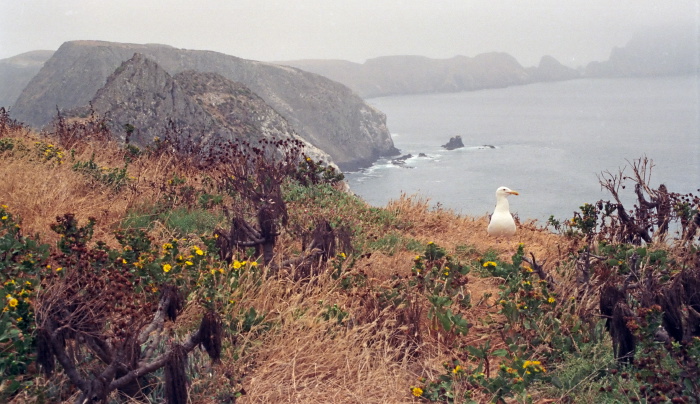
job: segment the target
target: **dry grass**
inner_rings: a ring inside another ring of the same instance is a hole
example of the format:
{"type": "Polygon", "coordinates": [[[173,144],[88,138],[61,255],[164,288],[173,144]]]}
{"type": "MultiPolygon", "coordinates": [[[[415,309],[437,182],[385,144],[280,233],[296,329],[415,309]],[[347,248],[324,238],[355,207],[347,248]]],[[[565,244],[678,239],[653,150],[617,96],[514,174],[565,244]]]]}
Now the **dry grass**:
{"type": "Polygon", "coordinates": [[[141,159],[128,167],[128,175],[132,178],[128,186],[120,192],[114,192],[109,186],[93,180],[88,176],[76,172],[72,167],[75,162],[93,159],[100,167],[119,168],[124,167],[124,151],[115,143],[93,142],[81,143],[78,151],[64,157],[62,164],[52,161],[42,163],[40,157],[31,151],[35,142],[49,140],[34,134],[18,133],[9,135],[18,146],[14,149],[24,149],[30,152],[17,151],[5,153],[0,168],[0,200],[21,218],[24,234],[39,234],[44,242],[54,244],[58,237],[50,229],[50,225],[55,223],[56,217],[73,212],[80,223],[86,223],[90,216],[98,220],[94,235],[96,240],[103,240],[114,247],[115,243],[113,233],[130,210],[141,205],[156,202],[163,192],[158,186],[177,173],[186,177],[188,173],[183,173],[183,167],[177,165],[169,155],[159,159],[141,159]]]}
{"type": "MultiPolygon", "coordinates": [[[[228,383],[223,374],[234,374],[242,378],[246,395],[239,400],[244,403],[272,402],[289,403],[407,403],[415,401],[409,391],[409,386],[418,384],[418,377],[434,377],[444,371],[441,364],[458,354],[442,343],[440,336],[431,332],[427,324],[420,325],[424,333],[418,355],[407,355],[405,345],[396,342],[401,324],[395,313],[378,313],[368,318],[354,317],[367,311],[366,301],[356,294],[340,290],[337,282],[324,273],[310,281],[292,281],[284,277],[265,279],[259,284],[245,285],[246,294],[236,303],[240,308],[253,307],[274,325],[272,329],[255,335],[255,340],[238,340],[238,344],[251,344],[252,349],[236,362],[227,356],[211,377],[215,384],[228,383]],[[320,319],[329,304],[348,312],[351,320],[342,325],[320,319]]],[[[140,204],[154,202],[163,194],[159,184],[164,184],[180,167],[170,158],[140,160],[129,167],[129,175],[135,178],[126,189],[118,193],[74,171],[68,156],[64,164],[40,163],[30,154],[6,153],[0,166],[0,201],[21,218],[25,234],[39,233],[43,241],[54,244],[56,237],[49,229],[56,217],[71,211],[83,224],[89,216],[98,219],[94,239],[115,244],[113,233],[129,211],[140,204]]],[[[457,215],[446,209],[429,209],[428,200],[403,196],[385,206],[386,210],[397,217],[399,224],[393,230],[423,243],[435,242],[463,262],[479,259],[486,251],[493,250],[504,260],[508,260],[521,242],[551,272],[572,247],[562,238],[552,234],[531,222],[522,223],[514,239],[494,240],[486,236],[487,217],[474,218],[457,215]]],[[[498,294],[498,279],[469,276],[468,288],[476,305],[464,315],[473,326],[465,341],[475,345],[492,337],[495,325],[483,325],[481,320],[497,317],[493,301],[478,302],[485,293],[498,294]]],[[[374,288],[386,285],[395,273],[406,277],[410,272],[416,252],[402,249],[392,254],[377,252],[356,262],[355,270],[363,270],[374,288]]],[[[85,162],[93,156],[98,164],[109,167],[123,167],[123,153],[114,144],[87,143],[71,158],[85,162]]],[[[277,247],[281,251],[299,250],[300,244],[287,234],[283,234],[277,247]]],[[[201,403],[217,402],[211,394],[197,394],[192,400],[201,403]]],[[[18,137],[29,148],[39,139],[35,136],[18,137]]],[[[157,228],[153,236],[167,239],[167,233],[157,228]]],[[[197,172],[181,172],[185,177],[197,179],[197,172]]],[[[380,235],[384,228],[368,229],[380,235]]]]}

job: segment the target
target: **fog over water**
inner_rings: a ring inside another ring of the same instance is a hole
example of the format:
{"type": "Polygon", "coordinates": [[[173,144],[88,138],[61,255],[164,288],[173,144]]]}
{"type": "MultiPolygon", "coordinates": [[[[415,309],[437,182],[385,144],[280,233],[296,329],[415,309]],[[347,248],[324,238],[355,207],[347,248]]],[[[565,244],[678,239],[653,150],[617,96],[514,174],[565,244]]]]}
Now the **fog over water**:
{"type": "Polygon", "coordinates": [[[551,214],[560,219],[569,217],[581,204],[609,198],[600,188],[596,175],[605,170],[615,172],[627,162],[646,155],[657,165],[652,172],[652,186],[664,182],[670,191],[687,193],[700,189],[700,107],[697,76],[633,79],[585,79],[461,93],[387,97],[372,99],[368,102],[386,113],[395,144],[403,153],[414,155],[402,166],[383,160],[367,170],[347,174],[351,189],[372,204],[383,205],[405,193],[418,194],[459,213],[479,216],[493,210],[495,189],[503,185],[519,191],[521,195],[510,197],[511,210],[523,218],[546,220],[551,214]],[[448,151],[440,146],[456,135],[461,135],[466,148],[448,151]],[[424,152],[428,157],[417,157],[424,152]]]}

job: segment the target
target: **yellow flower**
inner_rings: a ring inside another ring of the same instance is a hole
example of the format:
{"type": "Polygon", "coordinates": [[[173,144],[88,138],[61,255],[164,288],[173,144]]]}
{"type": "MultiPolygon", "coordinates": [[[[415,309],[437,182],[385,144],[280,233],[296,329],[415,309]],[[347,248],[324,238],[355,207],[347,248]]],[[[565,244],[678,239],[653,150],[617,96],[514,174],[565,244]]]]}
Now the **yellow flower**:
{"type": "Polygon", "coordinates": [[[186,261],[185,264],[189,266],[191,266],[194,264],[190,261],[186,261]]]}
{"type": "Polygon", "coordinates": [[[193,249],[196,255],[200,255],[200,256],[204,255],[204,253],[198,246],[194,246],[193,249]]]}
{"type": "Polygon", "coordinates": [[[255,267],[259,264],[255,261],[252,262],[250,262],[250,266],[255,267]]]}
{"type": "Polygon", "coordinates": [[[238,260],[234,260],[233,264],[232,262],[232,266],[234,269],[238,269],[242,267],[241,262],[237,261],[238,260]]]}
{"type": "Polygon", "coordinates": [[[210,268],[210,273],[213,275],[215,275],[217,271],[217,270],[212,268],[211,270],[210,268]]]}
{"type": "Polygon", "coordinates": [[[168,250],[173,248],[173,245],[170,243],[167,243],[163,244],[162,248],[167,251],[168,250]]]}
{"type": "Polygon", "coordinates": [[[127,264],[127,260],[126,259],[122,259],[122,263],[125,264],[127,264]]]}
{"type": "Polygon", "coordinates": [[[23,318],[21,317],[19,317],[15,320],[18,322],[24,321],[23,320],[23,318]]]}
{"type": "Polygon", "coordinates": [[[486,261],[488,262],[484,262],[483,267],[494,266],[494,267],[498,265],[495,262],[491,261],[486,261]]]}
{"type": "Polygon", "coordinates": [[[444,276],[449,276],[449,271],[445,271],[444,274],[444,276]]]}
{"type": "Polygon", "coordinates": [[[163,271],[167,273],[168,272],[172,269],[172,266],[169,264],[164,264],[162,268],[163,268],[163,271]]]}
{"type": "Polygon", "coordinates": [[[523,368],[531,370],[535,372],[546,372],[546,369],[542,366],[540,361],[525,361],[523,364],[523,368]]]}
{"type": "Polygon", "coordinates": [[[421,260],[421,256],[417,255],[416,256],[414,260],[417,261],[421,260]]]}
{"type": "Polygon", "coordinates": [[[416,397],[421,397],[423,393],[423,390],[419,387],[413,387],[411,390],[412,394],[416,397]]]}
{"type": "Polygon", "coordinates": [[[0,206],[4,209],[8,209],[8,206],[3,204],[3,205],[0,206]]]}
{"type": "Polygon", "coordinates": [[[339,254],[342,258],[346,258],[346,254],[343,252],[342,252],[339,254]]]}
{"type": "Polygon", "coordinates": [[[56,272],[59,272],[63,270],[63,269],[64,268],[60,267],[56,269],[56,272]]]}
{"type": "Polygon", "coordinates": [[[3,215],[1,219],[3,220],[7,220],[8,218],[8,217],[6,214],[4,217],[3,215]]]}
{"type": "Polygon", "coordinates": [[[218,271],[219,273],[223,274],[224,273],[224,269],[223,268],[219,268],[218,271]]]}
{"type": "Polygon", "coordinates": [[[459,373],[462,369],[460,365],[458,365],[453,369],[452,373],[455,374],[459,373]]]}
{"type": "Polygon", "coordinates": [[[430,245],[435,244],[433,243],[435,242],[431,241],[427,243],[429,244],[427,245],[430,245]]]}
{"type": "Polygon", "coordinates": [[[547,302],[551,304],[555,302],[557,300],[553,297],[549,297],[547,301],[547,302]]]}
{"type": "Polygon", "coordinates": [[[18,300],[15,298],[10,297],[8,300],[8,305],[13,308],[17,306],[18,304],[18,300]]]}

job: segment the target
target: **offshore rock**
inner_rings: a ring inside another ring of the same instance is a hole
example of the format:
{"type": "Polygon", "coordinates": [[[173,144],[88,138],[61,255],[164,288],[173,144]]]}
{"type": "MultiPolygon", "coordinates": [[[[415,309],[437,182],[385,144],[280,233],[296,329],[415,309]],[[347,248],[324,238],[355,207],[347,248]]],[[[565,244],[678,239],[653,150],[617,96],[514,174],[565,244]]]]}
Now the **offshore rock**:
{"type": "Polygon", "coordinates": [[[448,150],[453,150],[459,148],[463,148],[464,146],[461,136],[458,135],[454,137],[451,137],[447,144],[440,146],[448,150]]]}

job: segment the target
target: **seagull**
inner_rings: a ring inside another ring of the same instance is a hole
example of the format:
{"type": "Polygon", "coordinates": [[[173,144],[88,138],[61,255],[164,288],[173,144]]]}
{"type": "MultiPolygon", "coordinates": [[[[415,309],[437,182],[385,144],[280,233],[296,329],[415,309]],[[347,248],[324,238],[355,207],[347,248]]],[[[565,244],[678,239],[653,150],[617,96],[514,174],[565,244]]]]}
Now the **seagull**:
{"type": "Polygon", "coordinates": [[[514,219],[509,210],[509,204],[507,198],[510,195],[519,195],[519,193],[506,187],[499,187],[496,192],[496,205],[487,229],[488,235],[495,237],[499,237],[503,236],[508,237],[515,235],[516,231],[516,227],[514,219]]]}

